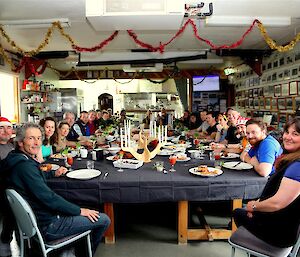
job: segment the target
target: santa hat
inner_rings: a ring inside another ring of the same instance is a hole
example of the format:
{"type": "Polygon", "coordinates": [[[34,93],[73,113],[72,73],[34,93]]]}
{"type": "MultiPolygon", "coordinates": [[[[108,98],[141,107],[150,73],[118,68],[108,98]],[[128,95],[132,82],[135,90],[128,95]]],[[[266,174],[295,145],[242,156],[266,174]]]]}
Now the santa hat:
{"type": "Polygon", "coordinates": [[[4,117],[0,117],[0,126],[12,126],[12,124],[8,119],[4,117]]]}
{"type": "Polygon", "coordinates": [[[246,125],[246,122],[251,119],[249,118],[248,118],[240,116],[237,121],[236,126],[242,125],[246,125]]]}

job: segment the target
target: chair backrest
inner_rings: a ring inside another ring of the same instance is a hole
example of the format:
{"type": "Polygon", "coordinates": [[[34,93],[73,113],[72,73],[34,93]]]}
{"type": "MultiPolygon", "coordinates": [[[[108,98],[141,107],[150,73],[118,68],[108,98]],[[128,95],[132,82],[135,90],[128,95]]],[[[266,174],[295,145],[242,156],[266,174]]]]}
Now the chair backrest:
{"type": "Polygon", "coordinates": [[[37,225],[36,218],[30,206],[26,200],[18,193],[15,190],[11,189],[6,189],[6,194],[12,210],[16,219],[18,225],[21,230],[25,235],[26,237],[30,238],[34,236],[37,232],[38,228],[37,225]]]}
{"type": "Polygon", "coordinates": [[[300,226],[299,224],[298,233],[298,239],[295,245],[294,245],[292,250],[289,256],[292,257],[296,257],[300,247],[300,226]]]}

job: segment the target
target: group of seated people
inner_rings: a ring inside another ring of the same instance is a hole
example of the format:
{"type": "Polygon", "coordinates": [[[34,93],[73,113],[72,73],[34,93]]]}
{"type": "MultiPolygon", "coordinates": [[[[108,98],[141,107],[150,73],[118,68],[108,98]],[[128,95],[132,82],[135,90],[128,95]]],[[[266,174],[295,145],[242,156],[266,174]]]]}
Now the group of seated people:
{"type": "Polygon", "coordinates": [[[216,114],[213,112],[209,112],[206,110],[200,111],[200,118],[201,122],[196,122],[197,118],[195,113],[191,114],[189,119],[189,123],[187,123],[188,117],[188,113],[187,111],[181,119],[182,124],[188,124],[190,130],[186,131],[188,136],[206,139],[212,141],[211,146],[215,151],[222,151],[226,153],[241,153],[240,157],[242,161],[250,163],[258,174],[265,177],[274,173],[274,164],[277,157],[281,155],[283,150],[277,139],[268,134],[266,125],[261,121],[242,117],[237,111],[230,107],[225,114],[221,113],[216,114]]]}
{"type": "MultiPolygon", "coordinates": [[[[180,121],[189,128],[187,135],[211,140],[211,147],[216,151],[240,153],[240,160],[251,164],[259,175],[265,177],[270,176],[265,189],[258,200],[248,202],[246,209],[237,209],[233,215],[238,225],[243,225],[250,231],[260,238],[276,246],[286,246],[291,245],[295,242],[300,221],[300,118],[294,118],[286,124],[283,134],[282,145],[273,137],[267,133],[266,125],[261,121],[241,117],[237,111],[231,108],[224,114],[214,114],[205,110],[200,113],[201,123],[197,122],[197,117],[192,113],[188,119],[186,112],[180,121]]],[[[37,217],[38,223],[46,240],[53,240],[89,229],[93,229],[92,242],[94,252],[110,222],[109,217],[95,210],[83,208],[67,201],[58,195],[49,188],[46,181],[47,177],[64,175],[67,170],[63,167],[48,173],[42,172],[39,168],[40,163],[54,151],[59,151],[67,146],[72,146],[79,142],[84,145],[90,143],[86,137],[114,123],[108,112],[103,111],[100,118],[94,110],[89,112],[81,112],[79,119],[75,122],[75,115],[70,112],[65,113],[62,121],[56,125],[56,121],[50,117],[45,118],[40,125],[28,123],[17,128],[15,140],[15,146],[10,142],[13,130],[10,121],[4,117],[0,117],[0,153],[1,179],[5,177],[5,182],[1,181],[1,202],[5,203],[4,184],[18,191],[31,205],[37,217]]],[[[12,239],[12,233],[15,227],[10,209],[6,205],[6,208],[1,208],[3,215],[3,227],[0,239],[0,257],[2,248],[10,252],[9,244],[12,239]]],[[[121,112],[118,120],[121,125],[126,118],[126,112],[121,112]]],[[[142,122],[146,124],[147,120],[142,122]]]]}

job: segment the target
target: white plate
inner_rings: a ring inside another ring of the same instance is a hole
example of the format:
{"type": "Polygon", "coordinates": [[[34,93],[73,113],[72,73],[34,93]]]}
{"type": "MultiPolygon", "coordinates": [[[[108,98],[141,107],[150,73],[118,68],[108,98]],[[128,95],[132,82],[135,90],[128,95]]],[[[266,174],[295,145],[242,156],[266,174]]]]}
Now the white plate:
{"type": "Polygon", "coordinates": [[[238,158],[241,156],[239,154],[235,153],[228,153],[227,156],[224,156],[222,153],[221,158],[228,159],[238,158]]]}
{"type": "Polygon", "coordinates": [[[207,167],[208,169],[208,171],[212,172],[208,174],[204,174],[200,172],[198,172],[198,167],[193,167],[195,168],[190,168],[189,171],[191,174],[202,176],[205,177],[213,177],[221,175],[224,172],[220,169],[219,169],[212,167],[207,167]],[[211,173],[213,172],[211,171],[216,171],[216,173],[211,173]]]}
{"type": "Polygon", "coordinates": [[[57,170],[60,166],[56,164],[51,164],[52,166],[51,170],[57,170]]]}
{"type": "Polygon", "coordinates": [[[237,170],[250,169],[254,168],[253,167],[252,165],[244,162],[235,161],[233,162],[225,162],[222,166],[225,168],[237,170]]]}
{"type": "Polygon", "coordinates": [[[105,158],[107,159],[105,160],[114,161],[115,161],[114,157],[116,156],[109,156],[105,158]]]}
{"type": "Polygon", "coordinates": [[[185,162],[191,160],[191,158],[189,157],[184,158],[186,159],[178,159],[177,157],[177,162],[185,162]]]}
{"type": "Polygon", "coordinates": [[[85,180],[94,178],[100,175],[101,175],[101,171],[93,169],[78,169],[80,170],[75,170],[70,172],[65,175],[70,178],[77,179],[85,180]]]}
{"type": "Polygon", "coordinates": [[[164,149],[165,150],[161,150],[157,155],[162,156],[166,156],[171,155],[175,153],[176,152],[172,150],[168,150],[164,149]]]}
{"type": "Polygon", "coordinates": [[[188,150],[189,153],[201,152],[199,150],[188,150]]]}

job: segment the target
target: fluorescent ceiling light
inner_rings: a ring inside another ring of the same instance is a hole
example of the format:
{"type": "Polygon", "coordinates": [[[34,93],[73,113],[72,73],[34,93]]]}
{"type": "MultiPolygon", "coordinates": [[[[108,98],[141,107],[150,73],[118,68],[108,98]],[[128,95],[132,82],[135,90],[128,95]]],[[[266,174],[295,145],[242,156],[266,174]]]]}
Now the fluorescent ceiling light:
{"type": "Polygon", "coordinates": [[[1,25],[13,28],[47,28],[51,26],[53,22],[58,21],[60,22],[62,27],[70,27],[70,23],[68,19],[66,18],[55,18],[53,19],[44,19],[24,20],[0,20],[0,23],[1,25]]]}
{"type": "Polygon", "coordinates": [[[261,21],[264,26],[269,26],[280,27],[287,26],[291,25],[291,17],[260,17],[240,16],[209,16],[211,17],[207,17],[205,21],[208,26],[248,26],[252,24],[255,19],[257,19],[261,21]]]}

